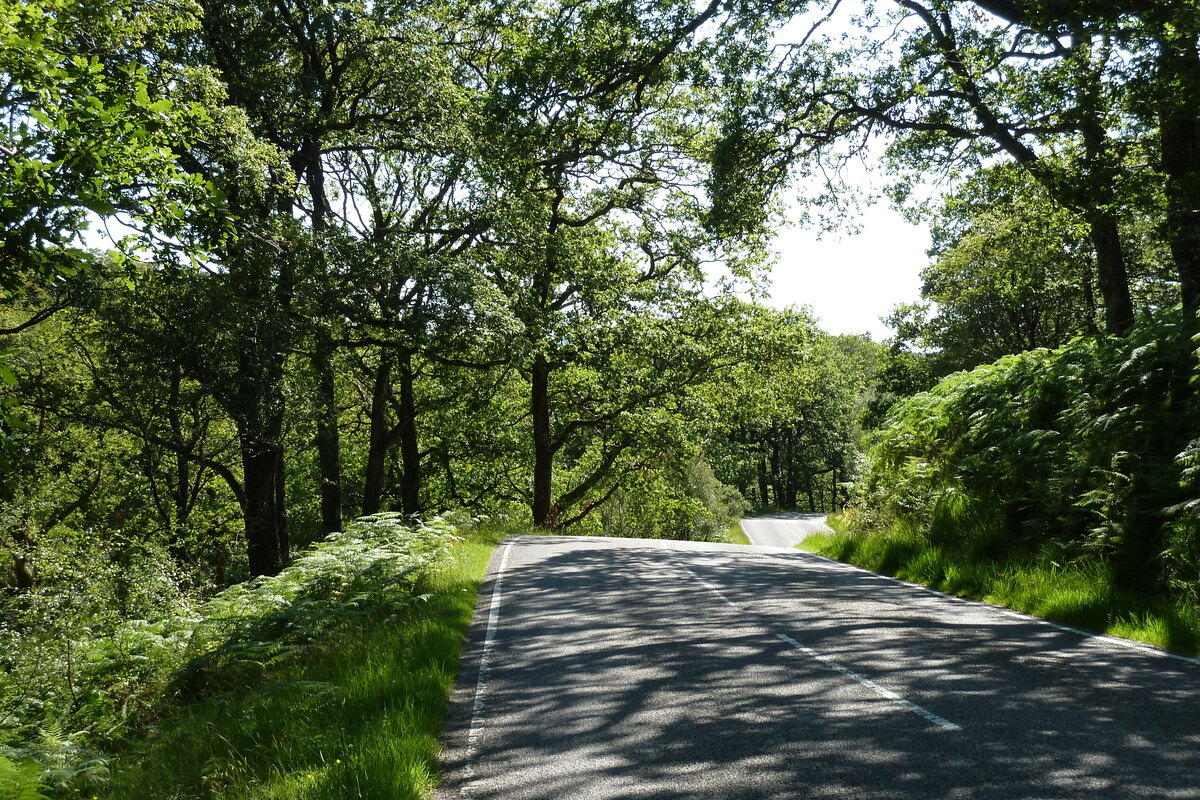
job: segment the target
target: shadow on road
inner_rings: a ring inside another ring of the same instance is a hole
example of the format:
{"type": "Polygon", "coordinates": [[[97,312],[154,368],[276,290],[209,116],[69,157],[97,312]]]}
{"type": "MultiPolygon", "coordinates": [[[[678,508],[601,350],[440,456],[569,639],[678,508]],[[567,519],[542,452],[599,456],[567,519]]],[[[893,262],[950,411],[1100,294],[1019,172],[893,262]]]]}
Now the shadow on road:
{"type": "MultiPolygon", "coordinates": [[[[732,559],[723,554],[639,546],[570,549],[562,537],[523,538],[517,546],[545,552],[540,560],[508,570],[481,737],[469,796],[507,798],[939,798],[1200,798],[1200,703],[1196,689],[1200,668],[1134,652],[1114,653],[1075,634],[992,612],[964,613],[958,604],[813,559],[779,553],[732,559]],[[963,731],[944,731],[778,639],[783,634],[958,724],[963,731]],[[734,611],[685,571],[684,565],[744,610],[734,611]]],[[[463,748],[447,749],[445,797],[461,789],[463,748]]],[[[470,718],[464,697],[452,717],[451,731],[470,718]]],[[[474,684],[474,667],[467,666],[462,679],[474,684]]]]}

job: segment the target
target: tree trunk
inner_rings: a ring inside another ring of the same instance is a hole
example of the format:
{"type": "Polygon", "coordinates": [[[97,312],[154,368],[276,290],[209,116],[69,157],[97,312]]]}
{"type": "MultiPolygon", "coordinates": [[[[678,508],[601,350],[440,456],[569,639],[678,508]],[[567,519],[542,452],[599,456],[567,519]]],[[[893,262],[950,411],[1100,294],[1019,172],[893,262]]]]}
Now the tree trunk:
{"type": "Polygon", "coordinates": [[[174,452],[175,469],[174,484],[171,495],[174,507],[174,522],[175,529],[172,534],[173,550],[177,542],[180,532],[189,514],[191,491],[190,463],[181,450],[185,445],[182,427],[180,391],[182,380],[182,370],[176,366],[172,374],[170,390],[170,398],[167,410],[168,419],[174,441],[182,448],[174,452]]]}
{"type": "Polygon", "coordinates": [[[537,354],[531,372],[531,418],[533,431],[534,458],[532,512],[532,523],[540,528],[553,528],[555,523],[552,507],[553,452],[549,395],[549,381],[551,369],[543,354],[537,354]]]}
{"type": "Polygon", "coordinates": [[[795,450],[793,433],[789,432],[786,439],[784,464],[786,473],[785,486],[785,508],[792,509],[796,508],[797,488],[797,483],[795,450]]]}
{"type": "Polygon", "coordinates": [[[777,438],[773,438],[771,442],[770,457],[770,463],[773,493],[774,500],[777,507],[781,507],[785,505],[785,495],[783,490],[780,460],[780,448],[777,438]]]}
{"type": "Polygon", "coordinates": [[[271,437],[250,437],[242,434],[241,445],[246,502],[244,516],[250,574],[255,575],[272,575],[278,573],[289,556],[289,549],[283,500],[282,451],[271,437]]]}
{"type": "Polygon", "coordinates": [[[27,557],[13,554],[14,566],[14,576],[16,588],[20,591],[24,592],[32,589],[36,586],[36,581],[32,571],[29,566],[27,557]]]}
{"type": "Polygon", "coordinates": [[[1106,332],[1115,335],[1123,335],[1134,325],[1134,315],[1128,277],[1116,218],[1111,214],[1101,210],[1088,213],[1089,235],[1096,252],[1098,285],[1104,304],[1106,332]]]}
{"type": "Polygon", "coordinates": [[[759,498],[760,505],[764,506],[768,505],[768,477],[766,459],[765,453],[761,453],[757,461],[757,471],[759,498]]]}
{"type": "Polygon", "coordinates": [[[400,449],[401,462],[400,489],[402,511],[411,516],[420,512],[419,496],[420,492],[420,457],[416,419],[417,413],[413,388],[412,353],[402,349],[398,358],[400,385],[399,412],[396,433],[400,449]]]}
{"type": "Polygon", "coordinates": [[[335,378],[333,362],[334,345],[323,332],[318,332],[312,363],[316,378],[315,397],[317,410],[316,437],[321,483],[321,507],[323,532],[327,534],[343,530],[340,448],[336,401],[335,378]]]}
{"type": "Polygon", "coordinates": [[[1159,118],[1159,128],[1162,168],[1166,176],[1167,218],[1166,233],[1179,278],[1183,308],[1193,315],[1200,307],[1200,104],[1200,59],[1196,47],[1196,20],[1187,19],[1170,26],[1160,45],[1158,89],[1162,94],[1159,118]]]}
{"type": "Polygon", "coordinates": [[[391,353],[386,349],[380,349],[380,361],[376,371],[370,413],[370,426],[368,452],[364,478],[364,492],[362,506],[362,515],[376,514],[380,511],[386,466],[386,462],[390,428],[387,415],[389,390],[391,378],[391,353]]]}

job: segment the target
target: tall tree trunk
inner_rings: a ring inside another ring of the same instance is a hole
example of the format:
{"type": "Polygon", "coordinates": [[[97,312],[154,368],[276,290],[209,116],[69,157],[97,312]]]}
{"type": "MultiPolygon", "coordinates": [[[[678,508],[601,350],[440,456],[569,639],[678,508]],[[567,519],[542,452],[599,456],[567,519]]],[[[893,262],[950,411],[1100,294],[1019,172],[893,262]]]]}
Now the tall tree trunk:
{"type": "Polygon", "coordinates": [[[760,505],[764,506],[768,505],[768,474],[766,457],[765,452],[759,454],[757,462],[757,473],[759,497],[760,505]]]}
{"type": "Polygon", "coordinates": [[[250,574],[255,575],[272,575],[278,573],[290,555],[283,499],[282,472],[283,454],[274,437],[255,436],[244,434],[240,437],[243,467],[243,480],[246,497],[244,516],[250,574]]]}
{"type": "Polygon", "coordinates": [[[780,449],[777,434],[773,434],[770,449],[770,461],[773,495],[776,506],[783,507],[786,502],[782,484],[782,479],[780,459],[780,449]]]}
{"type": "Polygon", "coordinates": [[[380,512],[385,474],[390,429],[387,413],[391,375],[392,355],[388,349],[380,348],[380,361],[375,374],[370,413],[370,426],[368,452],[364,480],[364,491],[362,507],[362,514],[366,516],[380,512]]]}
{"type": "Polygon", "coordinates": [[[1094,277],[1092,273],[1090,261],[1085,265],[1085,270],[1082,276],[1082,288],[1086,312],[1085,333],[1094,334],[1098,333],[1098,328],[1096,324],[1096,301],[1094,291],[1094,277]]]}
{"type": "Polygon", "coordinates": [[[1167,217],[1167,237],[1180,281],[1182,303],[1185,310],[1193,314],[1200,309],[1200,61],[1196,41],[1198,25],[1191,9],[1175,14],[1176,19],[1165,27],[1168,32],[1160,43],[1158,90],[1161,94],[1159,124],[1162,169],[1166,175],[1167,217]]]}
{"type": "Polygon", "coordinates": [[[797,488],[796,461],[795,455],[794,436],[793,432],[789,431],[786,436],[785,443],[785,452],[784,463],[786,476],[785,481],[785,508],[794,509],[796,505],[797,488]]]}
{"type": "Polygon", "coordinates": [[[549,382],[551,368],[544,355],[539,353],[534,360],[531,372],[531,419],[533,430],[534,460],[533,478],[532,521],[535,526],[541,528],[553,528],[555,522],[552,512],[553,450],[549,393],[549,382]]]}
{"type": "Polygon", "coordinates": [[[420,455],[418,443],[417,414],[414,391],[414,377],[412,367],[412,351],[401,350],[398,357],[400,385],[399,412],[396,434],[400,449],[401,463],[400,488],[402,510],[405,514],[412,515],[420,512],[420,455]]]}
{"type": "Polygon", "coordinates": [[[1127,271],[1116,218],[1106,211],[1097,210],[1088,213],[1089,235],[1096,252],[1098,286],[1104,303],[1105,324],[1108,334],[1123,335],[1134,325],[1134,314],[1127,271]]]}
{"type": "Polygon", "coordinates": [[[335,376],[333,362],[334,345],[322,331],[318,331],[312,362],[316,378],[315,399],[317,408],[316,437],[321,484],[321,507],[323,532],[327,534],[343,529],[340,448],[336,401],[335,376]]]}

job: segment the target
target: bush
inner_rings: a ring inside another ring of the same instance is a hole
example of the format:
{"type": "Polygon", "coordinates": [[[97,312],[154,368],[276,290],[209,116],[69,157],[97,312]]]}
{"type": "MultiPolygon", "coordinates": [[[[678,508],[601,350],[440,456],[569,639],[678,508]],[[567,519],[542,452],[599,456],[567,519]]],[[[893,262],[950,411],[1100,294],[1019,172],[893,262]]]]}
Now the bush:
{"type": "Polygon", "coordinates": [[[235,688],[243,691],[256,685],[269,670],[299,658],[340,630],[368,616],[396,617],[419,594],[422,580],[443,562],[455,537],[453,527],[439,520],[412,525],[396,514],[363,518],[305,551],[277,575],[237,584],[192,608],[183,603],[165,606],[160,618],[123,619],[76,597],[46,594],[21,597],[24,616],[0,632],[0,758],[0,781],[38,766],[37,780],[53,787],[76,787],[102,780],[107,772],[107,749],[141,737],[148,724],[185,702],[235,688]]]}
{"type": "Polygon", "coordinates": [[[1176,316],[1140,326],[1127,338],[1081,338],[1058,350],[1033,350],[948,377],[931,390],[897,404],[876,436],[859,497],[861,529],[884,529],[901,519],[911,520],[935,542],[968,546],[995,553],[1012,549],[1055,553],[1062,558],[1091,557],[1111,566],[1114,583],[1126,588],[1200,598],[1200,398],[1195,387],[1200,378],[1200,338],[1176,316]]]}

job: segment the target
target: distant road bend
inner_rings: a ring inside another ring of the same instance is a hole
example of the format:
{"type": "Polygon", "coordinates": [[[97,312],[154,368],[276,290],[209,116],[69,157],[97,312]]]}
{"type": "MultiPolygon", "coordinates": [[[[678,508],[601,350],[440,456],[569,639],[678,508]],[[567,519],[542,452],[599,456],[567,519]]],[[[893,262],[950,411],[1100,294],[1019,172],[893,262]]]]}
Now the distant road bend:
{"type": "Polygon", "coordinates": [[[1043,800],[1062,798],[1200,798],[1200,662],[1141,646],[1090,635],[985,605],[957,600],[801,552],[762,547],[576,537],[527,536],[508,540],[497,548],[469,636],[448,721],[440,797],[521,798],[859,798],[1043,800]]]}
{"type": "Polygon", "coordinates": [[[793,547],[808,536],[817,533],[833,533],[825,521],[827,516],[823,513],[795,512],[775,512],[757,517],[740,520],[740,525],[753,545],[775,547],[793,547]]]}

